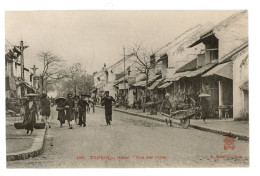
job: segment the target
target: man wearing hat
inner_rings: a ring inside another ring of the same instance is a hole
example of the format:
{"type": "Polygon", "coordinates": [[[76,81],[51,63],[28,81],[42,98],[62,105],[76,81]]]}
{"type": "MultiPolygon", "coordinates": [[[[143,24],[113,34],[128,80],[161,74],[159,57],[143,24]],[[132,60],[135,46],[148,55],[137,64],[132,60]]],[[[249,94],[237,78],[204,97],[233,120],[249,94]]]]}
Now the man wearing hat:
{"type": "Polygon", "coordinates": [[[103,97],[102,96],[101,104],[105,106],[105,116],[107,125],[111,125],[112,117],[112,102],[115,102],[115,99],[111,96],[109,96],[109,91],[105,91],[105,93],[103,97]]]}
{"type": "Polygon", "coordinates": [[[50,123],[50,118],[49,120],[50,114],[50,102],[47,97],[47,94],[45,93],[42,94],[42,99],[40,100],[40,104],[41,114],[44,121],[47,127],[47,124],[49,128],[51,128],[50,123]]]}
{"type": "Polygon", "coordinates": [[[71,121],[74,120],[74,114],[73,116],[74,110],[74,108],[75,104],[72,98],[72,94],[68,94],[67,100],[66,100],[64,104],[65,106],[66,111],[66,115],[65,117],[68,122],[69,126],[69,129],[72,129],[72,126],[71,121]]]}
{"type": "MultiPolygon", "coordinates": [[[[171,103],[169,99],[170,95],[167,93],[166,92],[165,98],[166,98],[163,102],[160,108],[160,111],[169,115],[170,115],[171,111],[173,108],[171,103]]],[[[168,125],[168,122],[166,118],[165,120],[168,125]]],[[[170,123],[171,126],[171,120],[169,121],[170,123]]]]}
{"type": "Polygon", "coordinates": [[[88,104],[88,103],[85,99],[84,100],[85,96],[84,94],[81,94],[80,99],[78,103],[79,111],[79,125],[81,128],[82,124],[84,128],[86,125],[86,107],[88,104]]]}
{"type": "Polygon", "coordinates": [[[77,119],[78,121],[79,112],[79,108],[78,104],[79,100],[79,96],[77,95],[75,95],[74,98],[75,107],[74,112],[75,119],[74,119],[76,124],[77,122],[78,124],[77,119]]]}

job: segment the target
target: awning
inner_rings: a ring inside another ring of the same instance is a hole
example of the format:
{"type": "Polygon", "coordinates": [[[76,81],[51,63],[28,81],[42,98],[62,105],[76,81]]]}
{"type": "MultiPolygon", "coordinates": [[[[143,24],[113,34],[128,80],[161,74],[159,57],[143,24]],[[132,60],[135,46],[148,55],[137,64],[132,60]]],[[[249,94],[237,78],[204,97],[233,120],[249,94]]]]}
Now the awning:
{"type": "Polygon", "coordinates": [[[172,82],[167,82],[165,83],[157,88],[162,89],[163,89],[171,85],[172,84],[174,83],[172,82]]]}
{"type": "Polygon", "coordinates": [[[213,63],[209,64],[198,69],[199,70],[192,71],[185,77],[194,77],[200,75],[204,73],[210,69],[217,64],[211,64],[213,63]]]}
{"type": "Polygon", "coordinates": [[[212,69],[210,70],[206,73],[201,76],[204,77],[216,75],[230,79],[233,79],[233,69],[232,62],[228,62],[223,64],[218,65],[212,69]]]}
{"type": "Polygon", "coordinates": [[[239,87],[241,88],[239,89],[246,90],[248,91],[249,89],[248,85],[248,81],[247,81],[239,87]]]}
{"type": "Polygon", "coordinates": [[[163,78],[156,80],[149,88],[148,86],[148,90],[152,90],[156,88],[164,79],[165,78],[163,78]]]}
{"type": "Polygon", "coordinates": [[[175,73],[171,79],[169,80],[174,81],[178,81],[180,78],[185,77],[190,74],[191,71],[187,71],[185,72],[175,73]]]}
{"type": "Polygon", "coordinates": [[[139,87],[145,87],[146,83],[146,81],[142,81],[138,82],[132,85],[132,86],[139,87]]]}
{"type": "Polygon", "coordinates": [[[120,82],[119,87],[120,90],[125,89],[129,89],[129,84],[127,83],[121,83],[120,82]]]}
{"type": "Polygon", "coordinates": [[[124,82],[125,79],[126,83],[128,79],[128,75],[126,75],[122,77],[114,82],[114,85],[118,85],[120,83],[124,82]]]}
{"type": "Polygon", "coordinates": [[[200,39],[195,42],[188,47],[189,48],[190,48],[199,44],[199,43],[204,42],[202,41],[209,37],[213,35],[213,30],[210,30],[210,31],[202,35],[201,35],[200,39]]]}
{"type": "Polygon", "coordinates": [[[148,82],[152,82],[161,76],[162,75],[155,75],[154,77],[150,78],[149,78],[148,82]]]}
{"type": "Polygon", "coordinates": [[[188,78],[197,76],[202,74],[214,66],[216,64],[209,64],[205,66],[198,69],[199,70],[192,71],[188,71],[176,73],[170,78],[167,79],[167,81],[177,81],[181,78],[188,77],[188,78]]]}

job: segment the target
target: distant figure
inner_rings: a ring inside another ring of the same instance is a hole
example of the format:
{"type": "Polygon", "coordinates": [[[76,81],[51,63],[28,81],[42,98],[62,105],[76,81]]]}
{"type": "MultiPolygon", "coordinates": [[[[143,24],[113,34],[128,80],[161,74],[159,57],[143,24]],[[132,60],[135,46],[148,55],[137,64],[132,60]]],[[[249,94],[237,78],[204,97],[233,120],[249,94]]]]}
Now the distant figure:
{"type": "Polygon", "coordinates": [[[47,124],[49,128],[51,128],[50,123],[50,102],[47,97],[47,94],[43,93],[42,95],[42,99],[40,101],[40,106],[42,118],[44,121],[47,127],[47,124]]]}
{"type": "Polygon", "coordinates": [[[167,114],[170,114],[170,112],[173,108],[171,103],[169,99],[170,95],[167,93],[165,96],[166,99],[164,100],[160,108],[160,111],[167,114]]]}
{"type": "Polygon", "coordinates": [[[64,102],[61,100],[57,102],[57,106],[56,110],[58,111],[58,119],[60,122],[60,127],[62,127],[62,126],[65,122],[65,109],[64,102]]]}
{"type": "MultiPolygon", "coordinates": [[[[171,114],[171,110],[173,110],[172,104],[171,103],[169,99],[170,95],[167,93],[165,96],[166,99],[164,100],[160,108],[160,112],[170,115],[171,114]]],[[[169,119],[170,126],[172,126],[172,121],[169,119]]],[[[166,118],[165,120],[166,124],[168,124],[168,120],[166,118]]]]}
{"type": "Polygon", "coordinates": [[[87,102],[86,107],[86,112],[89,113],[90,111],[90,104],[91,106],[90,102],[90,98],[88,97],[84,100],[87,102]]]}
{"type": "Polygon", "coordinates": [[[95,113],[95,106],[97,99],[96,101],[96,97],[91,98],[93,99],[92,104],[93,113],[95,113]]]}
{"type": "Polygon", "coordinates": [[[80,99],[78,103],[79,109],[79,124],[77,124],[81,127],[83,124],[83,127],[86,127],[86,111],[87,111],[86,109],[88,105],[87,99],[86,101],[85,99],[85,95],[81,94],[81,95],[80,99]]]}
{"type": "Polygon", "coordinates": [[[75,108],[74,112],[75,118],[75,120],[74,118],[76,125],[78,123],[79,109],[78,104],[79,100],[79,96],[76,95],[74,98],[75,108]]]}
{"type": "Polygon", "coordinates": [[[107,125],[111,125],[112,117],[112,102],[115,102],[115,99],[111,96],[109,96],[109,91],[105,91],[104,97],[102,97],[101,102],[101,104],[105,106],[105,116],[107,125]]]}
{"type": "Polygon", "coordinates": [[[30,135],[32,134],[34,126],[36,122],[36,115],[38,118],[38,114],[37,107],[35,100],[36,102],[36,97],[30,96],[29,99],[30,100],[25,103],[25,120],[24,118],[25,129],[27,130],[27,134],[28,134],[30,130],[31,131],[30,135]]]}
{"type": "Polygon", "coordinates": [[[201,114],[202,112],[201,117],[206,124],[206,122],[205,121],[207,117],[209,117],[210,112],[209,114],[210,108],[210,104],[205,97],[201,97],[200,106],[201,112],[201,114]]]}
{"type": "Polygon", "coordinates": [[[66,113],[65,117],[69,125],[69,129],[72,129],[72,126],[71,121],[74,120],[74,116],[73,111],[74,113],[74,107],[75,105],[73,100],[72,99],[72,94],[68,94],[67,100],[66,100],[64,104],[65,106],[66,113]]]}

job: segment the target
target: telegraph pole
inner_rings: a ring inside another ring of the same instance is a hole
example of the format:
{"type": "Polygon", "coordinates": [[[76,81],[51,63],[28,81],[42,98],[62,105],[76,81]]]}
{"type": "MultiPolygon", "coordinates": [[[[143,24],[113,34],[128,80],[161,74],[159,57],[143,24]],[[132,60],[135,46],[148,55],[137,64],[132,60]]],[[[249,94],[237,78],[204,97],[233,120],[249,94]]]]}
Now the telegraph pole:
{"type": "MultiPolygon", "coordinates": [[[[44,76],[42,72],[41,77],[42,88],[41,92],[43,95],[44,89],[44,76]]],[[[45,63],[46,65],[45,60],[46,56],[44,56],[44,70],[45,68],[45,63]]]]}
{"type": "Polygon", "coordinates": [[[35,81],[36,75],[36,70],[39,69],[35,67],[37,66],[33,65],[33,68],[31,68],[33,71],[33,88],[36,88],[36,81],[35,83],[36,79],[35,81]]]}
{"type": "Polygon", "coordinates": [[[124,100],[125,104],[124,102],[126,110],[127,108],[127,101],[126,103],[127,98],[126,95],[127,97],[126,86],[125,73],[125,49],[123,45],[124,60],[124,100]]]}
{"type": "MultiPolygon", "coordinates": [[[[21,39],[20,44],[20,46],[19,46],[21,53],[21,80],[24,81],[25,80],[24,77],[24,53],[23,53],[25,48],[29,47],[30,46],[25,46],[24,47],[23,42],[21,39]]],[[[24,91],[22,90],[24,90],[22,86],[21,88],[21,96],[25,95],[24,94],[24,91]]]]}

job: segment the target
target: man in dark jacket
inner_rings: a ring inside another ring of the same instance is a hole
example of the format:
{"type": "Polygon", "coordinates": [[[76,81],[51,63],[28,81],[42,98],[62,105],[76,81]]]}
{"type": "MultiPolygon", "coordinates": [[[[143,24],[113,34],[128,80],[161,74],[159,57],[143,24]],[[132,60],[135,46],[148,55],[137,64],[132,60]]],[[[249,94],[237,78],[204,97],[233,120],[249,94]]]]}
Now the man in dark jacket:
{"type": "MultiPolygon", "coordinates": [[[[169,99],[170,95],[167,93],[165,96],[166,99],[164,100],[160,108],[161,113],[165,113],[169,115],[170,115],[172,110],[173,110],[173,108],[169,99]]],[[[172,126],[172,122],[169,117],[169,121],[167,119],[165,119],[167,125],[168,125],[168,121],[170,124],[170,126],[172,126]]]]}
{"type": "Polygon", "coordinates": [[[111,96],[109,96],[109,91],[105,91],[105,95],[102,97],[101,104],[105,106],[105,116],[107,125],[111,125],[112,117],[112,102],[115,102],[115,99],[111,96]]]}
{"type": "Polygon", "coordinates": [[[86,125],[86,108],[88,104],[88,102],[84,99],[85,97],[86,96],[82,94],[78,103],[79,109],[79,126],[81,127],[83,123],[83,127],[87,126],[86,125]]]}
{"type": "Polygon", "coordinates": [[[40,104],[41,114],[43,119],[46,124],[46,127],[48,124],[49,128],[51,128],[50,123],[50,102],[48,98],[47,99],[47,94],[43,93],[42,95],[42,99],[40,100],[40,104]]]}
{"type": "Polygon", "coordinates": [[[74,112],[75,104],[73,100],[72,99],[72,94],[68,94],[68,97],[64,104],[65,106],[66,113],[65,118],[67,121],[69,125],[69,129],[72,129],[72,126],[71,121],[74,120],[74,112]]]}

